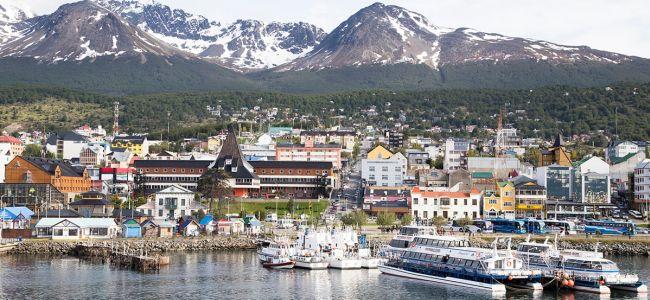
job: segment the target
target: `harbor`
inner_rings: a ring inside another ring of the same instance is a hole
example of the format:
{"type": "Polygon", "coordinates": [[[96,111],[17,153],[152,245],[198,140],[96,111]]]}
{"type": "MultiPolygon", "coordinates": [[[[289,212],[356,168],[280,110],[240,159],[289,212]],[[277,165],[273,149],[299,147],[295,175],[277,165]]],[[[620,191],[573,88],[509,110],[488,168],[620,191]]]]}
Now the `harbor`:
{"type": "MultiPolygon", "coordinates": [[[[334,269],[313,271],[295,268],[291,270],[273,270],[262,268],[255,251],[234,251],[184,252],[170,253],[170,265],[164,267],[157,273],[141,273],[115,268],[108,264],[91,263],[71,257],[52,258],[32,255],[0,257],[2,285],[0,298],[56,298],[61,296],[59,291],[68,290],[67,297],[76,299],[97,298],[115,298],[127,294],[141,299],[178,298],[193,295],[198,298],[214,295],[225,298],[259,298],[268,297],[269,291],[273,291],[273,298],[284,299],[355,299],[364,298],[369,299],[391,297],[395,299],[431,299],[431,295],[437,295],[441,299],[492,299],[491,295],[471,290],[444,285],[384,275],[375,269],[341,270],[334,269]]],[[[613,257],[621,268],[637,273],[646,280],[650,280],[650,273],[646,268],[650,261],[647,257],[613,257]]],[[[557,299],[554,291],[537,292],[525,290],[507,293],[508,299],[557,299]]],[[[558,295],[580,299],[601,299],[602,296],[590,293],[569,291],[560,291],[558,295]]],[[[616,291],[609,298],[614,299],[638,299],[637,294],[616,291]]]]}

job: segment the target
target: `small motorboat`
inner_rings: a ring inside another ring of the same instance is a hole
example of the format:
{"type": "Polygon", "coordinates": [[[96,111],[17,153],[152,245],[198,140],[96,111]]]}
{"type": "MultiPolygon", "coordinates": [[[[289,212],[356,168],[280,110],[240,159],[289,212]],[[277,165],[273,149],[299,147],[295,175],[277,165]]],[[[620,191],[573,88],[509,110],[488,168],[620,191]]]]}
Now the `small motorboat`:
{"type": "Polygon", "coordinates": [[[266,262],[262,262],[263,267],[273,269],[292,269],[296,262],[286,257],[276,257],[274,258],[268,258],[266,262]]]}

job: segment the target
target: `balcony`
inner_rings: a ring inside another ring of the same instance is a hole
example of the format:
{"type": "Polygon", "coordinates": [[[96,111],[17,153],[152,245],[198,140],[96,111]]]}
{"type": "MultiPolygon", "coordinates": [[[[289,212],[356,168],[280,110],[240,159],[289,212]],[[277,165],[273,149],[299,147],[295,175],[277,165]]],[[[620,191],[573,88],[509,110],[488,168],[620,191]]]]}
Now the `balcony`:
{"type": "Polygon", "coordinates": [[[175,204],[166,204],[165,207],[165,209],[172,210],[176,210],[178,206],[175,204]]]}

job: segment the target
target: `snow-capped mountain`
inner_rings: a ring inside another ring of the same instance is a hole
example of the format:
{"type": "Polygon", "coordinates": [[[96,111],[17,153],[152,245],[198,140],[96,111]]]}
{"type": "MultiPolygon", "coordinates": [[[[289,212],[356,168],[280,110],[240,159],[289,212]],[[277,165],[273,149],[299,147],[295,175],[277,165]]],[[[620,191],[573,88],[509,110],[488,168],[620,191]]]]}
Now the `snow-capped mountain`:
{"type": "Polygon", "coordinates": [[[30,18],[34,17],[34,15],[28,8],[20,6],[16,3],[4,0],[0,0],[0,45],[1,45],[11,39],[17,38],[21,33],[24,26],[22,22],[30,18]]]}
{"type": "Polygon", "coordinates": [[[582,61],[593,61],[609,63],[617,63],[633,59],[631,57],[603,51],[595,50],[585,46],[575,47],[560,45],[549,42],[503,36],[498,34],[485,33],[466,28],[452,29],[435,26],[422,15],[397,6],[376,3],[362,9],[337,27],[311,52],[277,69],[282,71],[291,70],[333,68],[374,64],[389,64],[402,63],[425,64],[435,69],[445,65],[453,65],[483,61],[498,62],[524,60],[547,61],[553,63],[568,63],[582,61]]]}
{"type": "Polygon", "coordinates": [[[297,23],[282,23],[276,22],[266,23],[254,20],[238,20],[233,24],[223,29],[215,41],[206,49],[200,53],[202,57],[215,60],[224,65],[240,69],[263,69],[277,66],[291,61],[311,51],[325,35],[324,31],[313,25],[301,22],[297,23]]]}
{"type": "Polygon", "coordinates": [[[112,12],[89,1],[83,1],[70,4],[62,5],[54,14],[33,18],[26,22],[28,26],[22,31],[20,36],[0,46],[0,57],[30,57],[40,61],[54,63],[62,61],[80,61],[108,56],[114,58],[128,56],[140,56],[143,63],[146,58],[145,54],[149,54],[166,57],[173,56],[187,56],[189,55],[158,40],[136,27],[128,24],[124,19],[112,12]]]}
{"type": "Polygon", "coordinates": [[[263,69],[277,66],[291,61],[312,50],[326,34],[323,30],[313,25],[305,23],[282,23],[278,22],[266,23],[254,20],[240,20],[228,25],[223,25],[218,22],[209,20],[203,16],[190,14],[180,9],[174,9],[151,0],[95,0],[100,5],[119,14],[132,24],[160,39],[182,50],[199,55],[207,59],[229,67],[242,70],[263,69]]]}

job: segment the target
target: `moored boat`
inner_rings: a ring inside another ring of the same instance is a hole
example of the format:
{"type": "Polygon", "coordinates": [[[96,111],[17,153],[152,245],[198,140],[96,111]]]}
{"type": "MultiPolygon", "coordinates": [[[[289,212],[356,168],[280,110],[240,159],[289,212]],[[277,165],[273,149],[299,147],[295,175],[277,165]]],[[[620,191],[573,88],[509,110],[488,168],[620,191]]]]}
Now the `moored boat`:
{"type": "Polygon", "coordinates": [[[625,274],[620,271],[616,263],[603,257],[602,252],[592,251],[566,250],[558,250],[555,244],[526,241],[517,246],[516,256],[520,258],[531,268],[540,268],[545,274],[544,281],[558,280],[558,287],[601,294],[610,294],[612,289],[630,291],[640,293],[647,293],[647,287],[636,274],[625,274]]]}
{"type": "Polygon", "coordinates": [[[292,260],[287,257],[277,257],[271,258],[269,257],[266,262],[262,262],[263,267],[267,268],[276,269],[291,269],[295,266],[295,261],[292,260]]]}
{"type": "Polygon", "coordinates": [[[447,236],[423,235],[414,237],[410,247],[404,250],[399,258],[394,257],[379,266],[379,270],[385,274],[422,280],[451,285],[474,288],[489,291],[493,293],[504,293],[507,286],[526,288],[536,290],[543,289],[540,283],[541,271],[525,269],[522,260],[512,256],[502,255],[495,249],[488,249],[472,247],[466,239],[447,236]]]}

